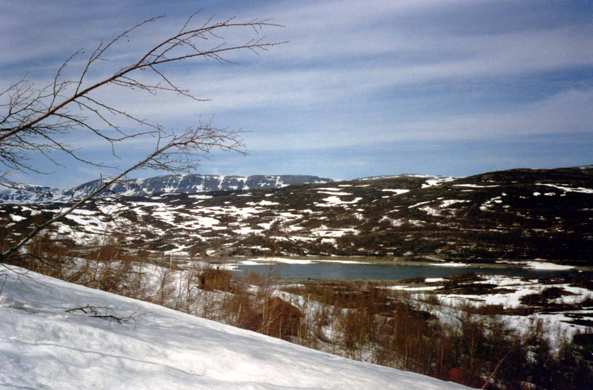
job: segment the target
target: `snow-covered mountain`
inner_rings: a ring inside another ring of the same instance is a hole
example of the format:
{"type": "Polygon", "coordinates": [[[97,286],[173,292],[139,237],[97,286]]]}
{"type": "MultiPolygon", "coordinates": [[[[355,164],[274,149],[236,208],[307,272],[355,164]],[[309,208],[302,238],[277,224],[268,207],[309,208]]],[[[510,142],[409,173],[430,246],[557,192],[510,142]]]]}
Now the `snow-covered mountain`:
{"type": "Polygon", "coordinates": [[[10,188],[0,187],[0,203],[35,203],[47,201],[51,201],[55,198],[61,197],[64,191],[57,188],[23,184],[15,184],[10,188]]]}
{"type": "MultiPolygon", "coordinates": [[[[167,193],[182,193],[191,194],[218,191],[239,191],[252,189],[273,188],[279,188],[294,184],[332,183],[334,179],[323,178],[315,176],[299,175],[263,175],[241,176],[199,175],[164,175],[145,179],[126,180],[111,187],[110,191],[116,194],[123,194],[127,196],[167,193]]],[[[67,195],[75,195],[88,193],[94,190],[100,185],[100,181],[93,181],[64,192],[67,195]]]]}
{"type": "MultiPolygon", "coordinates": [[[[165,175],[142,179],[132,179],[122,181],[109,187],[108,192],[115,195],[140,196],[167,193],[180,193],[191,194],[218,191],[238,191],[254,189],[279,188],[294,184],[308,184],[333,182],[333,179],[307,175],[268,175],[234,176],[208,175],[192,174],[194,175],[165,175]]],[[[73,199],[81,199],[95,190],[102,184],[98,179],[67,190],[62,190],[55,188],[24,185],[20,185],[18,189],[10,189],[0,190],[0,203],[35,203],[53,201],[69,201],[73,199]]]]}
{"type": "Polygon", "coordinates": [[[25,278],[5,268],[0,303],[0,387],[26,389],[146,389],[284,389],[344,389],[451,390],[468,388],[451,382],[445,382],[422,375],[350,360],[313,350],[278,339],[196,317],[152,304],[72,284],[18,268],[13,269],[27,274],[25,278]],[[93,308],[106,316],[101,318],[93,314],[93,308]],[[119,323],[114,317],[130,320],[119,323]]]}

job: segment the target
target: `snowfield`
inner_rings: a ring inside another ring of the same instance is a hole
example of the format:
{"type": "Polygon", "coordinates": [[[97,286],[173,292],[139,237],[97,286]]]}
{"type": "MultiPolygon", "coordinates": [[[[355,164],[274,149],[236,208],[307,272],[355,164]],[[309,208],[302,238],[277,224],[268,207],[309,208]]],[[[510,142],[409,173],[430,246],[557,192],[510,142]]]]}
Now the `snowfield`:
{"type": "MultiPolygon", "coordinates": [[[[24,389],[219,389],[410,389],[463,389],[467,387],[416,374],[349,360],[309,349],[277,339],[203,319],[155,305],[72,284],[30,272],[21,277],[0,267],[0,387],[24,389]],[[80,310],[66,311],[89,305],[95,307],[100,314],[110,315],[129,320],[121,323],[113,319],[92,317],[80,310]]],[[[13,268],[24,273],[23,269],[13,268]]]]}

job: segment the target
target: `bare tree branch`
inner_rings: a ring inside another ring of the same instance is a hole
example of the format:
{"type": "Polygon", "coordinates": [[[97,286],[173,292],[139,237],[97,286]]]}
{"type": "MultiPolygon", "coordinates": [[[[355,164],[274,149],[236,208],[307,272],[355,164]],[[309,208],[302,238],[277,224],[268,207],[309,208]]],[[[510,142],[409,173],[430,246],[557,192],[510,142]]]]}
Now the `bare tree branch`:
{"type": "MultiPolygon", "coordinates": [[[[227,46],[222,34],[225,30],[234,29],[251,28],[256,33],[264,27],[281,27],[268,20],[254,20],[242,23],[234,22],[234,18],[219,22],[214,22],[214,15],[198,28],[190,29],[189,25],[199,12],[190,16],[179,32],[161,42],[145,53],[137,62],[123,67],[113,75],[84,88],[86,76],[96,62],[104,59],[108,50],[134,31],[147,24],[155,22],[162,17],[149,19],[125,31],[107,44],[100,44],[90,56],[77,81],[61,80],[63,71],[72,59],[84,53],[81,49],[73,54],[59,69],[52,83],[47,87],[39,89],[24,79],[11,85],[7,89],[0,91],[0,97],[8,97],[8,102],[0,106],[6,108],[6,114],[0,114],[0,146],[8,156],[17,155],[24,150],[37,152],[54,149],[56,142],[42,143],[29,143],[27,148],[20,148],[20,143],[11,143],[7,141],[18,135],[23,139],[36,138],[42,133],[51,138],[56,134],[64,134],[74,131],[89,130],[111,144],[122,140],[106,136],[101,128],[96,127],[91,124],[87,115],[97,116],[108,128],[121,131],[120,127],[113,121],[107,119],[106,114],[121,116],[142,126],[147,126],[156,130],[159,126],[149,122],[108,104],[103,103],[90,96],[91,92],[107,85],[112,85],[155,94],[159,91],[173,92],[197,101],[203,101],[208,99],[197,99],[186,89],[179,87],[163,72],[157,68],[164,64],[198,58],[225,63],[231,63],[223,55],[228,52],[247,50],[257,54],[283,42],[265,43],[265,37],[242,44],[227,46]],[[163,81],[164,85],[146,83],[130,75],[143,70],[149,70],[163,81]],[[71,85],[77,86],[71,95],[65,95],[71,85]],[[207,46],[212,38],[216,38],[216,43],[207,46]],[[80,114],[72,113],[75,107],[80,114]]],[[[19,165],[19,159],[6,158],[0,153],[0,164],[19,170],[30,170],[29,166],[19,165]]],[[[62,148],[57,148],[71,155],[62,148]]],[[[127,135],[127,139],[135,135],[127,135]]]]}
{"type": "Polygon", "coordinates": [[[108,167],[101,163],[81,157],[78,150],[63,142],[63,135],[86,132],[111,145],[114,156],[116,143],[146,135],[154,137],[155,149],[143,159],[111,178],[102,182],[94,191],[45,222],[34,226],[22,240],[0,254],[0,262],[15,254],[26,244],[43,230],[70,213],[135,170],[145,168],[175,172],[190,172],[214,149],[244,153],[240,130],[213,127],[210,122],[202,123],[181,132],[167,131],[160,124],[151,122],[94,96],[93,92],[109,85],[147,93],[172,92],[195,101],[206,101],[197,98],[187,89],[176,84],[165,72],[170,68],[161,66],[192,59],[212,60],[222,63],[232,63],[224,57],[227,53],[247,50],[256,54],[285,42],[266,42],[265,37],[249,40],[245,43],[228,45],[223,33],[235,29],[249,29],[257,35],[262,28],[281,27],[267,19],[238,22],[233,18],[216,23],[213,15],[197,28],[191,27],[199,11],[189,17],[180,30],[152,47],[136,61],[122,67],[112,75],[87,85],[87,77],[99,61],[109,60],[106,56],[112,47],[129,39],[129,35],[145,25],[158,21],[161,17],[149,19],[125,31],[106,44],[101,43],[89,56],[78,77],[71,80],[63,79],[65,69],[75,57],[84,55],[84,50],[78,50],[61,65],[51,83],[39,89],[25,77],[0,91],[0,165],[6,169],[0,177],[0,185],[17,189],[15,185],[4,178],[11,171],[43,173],[31,163],[30,153],[38,153],[57,165],[61,164],[51,153],[62,153],[82,163],[97,167],[108,167]],[[141,129],[124,129],[120,120],[130,121],[141,129]],[[157,77],[158,83],[142,81],[147,73],[157,77]]]}
{"type": "Polygon", "coordinates": [[[195,38],[207,39],[205,34],[212,34],[216,29],[246,27],[280,26],[266,21],[260,21],[233,24],[228,21],[204,26],[198,29],[182,32],[164,41],[148,52],[136,63],[121,70],[114,75],[80,91],[84,76],[92,64],[104,54],[106,50],[129,32],[156,19],[150,19],[126,31],[104,47],[97,49],[91,57],[79,81],[79,86],[73,95],[48,111],[47,113],[11,129],[0,135],[0,142],[6,138],[23,131],[50,117],[56,112],[90,92],[104,85],[122,78],[133,71],[148,68],[152,68],[157,65],[197,57],[202,57],[224,61],[220,54],[230,51],[263,49],[283,43],[265,43],[261,40],[251,41],[246,44],[229,47],[219,45],[205,51],[200,51],[192,45],[192,52],[167,58],[163,55],[178,47],[190,45],[195,38]]]}
{"type": "Polygon", "coordinates": [[[0,255],[1,262],[16,252],[43,230],[60,219],[68,215],[85,203],[110,186],[116,183],[131,172],[140,168],[148,168],[175,172],[195,168],[199,162],[198,158],[208,153],[215,148],[225,151],[241,151],[243,144],[240,135],[241,131],[215,128],[208,123],[186,131],[179,135],[168,135],[163,132],[159,133],[158,147],[144,159],[112,178],[106,181],[85,197],[64,211],[58,213],[51,219],[34,227],[32,231],[18,243],[0,255]]]}

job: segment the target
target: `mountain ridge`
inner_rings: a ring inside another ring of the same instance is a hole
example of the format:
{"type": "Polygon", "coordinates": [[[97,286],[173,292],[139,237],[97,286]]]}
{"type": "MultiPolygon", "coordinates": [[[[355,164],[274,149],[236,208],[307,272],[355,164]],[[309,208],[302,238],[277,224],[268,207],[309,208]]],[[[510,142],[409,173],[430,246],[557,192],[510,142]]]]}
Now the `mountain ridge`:
{"type": "MultiPolygon", "coordinates": [[[[141,179],[129,179],[121,181],[110,186],[104,192],[112,195],[133,196],[153,195],[167,193],[179,193],[192,194],[216,191],[239,191],[252,189],[279,188],[293,184],[331,183],[336,180],[310,175],[252,175],[248,176],[228,175],[190,174],[186,175],[162,175],[141,179]]],[[[25,203],[54,202],[58,201],[65,202],[83,198],[98,188],[103,182],[99,180],[94,180],[66,190],[44,186],[26,185],[0,191],[0,203],[25,203]]]]}
{"type": "MultiPolygon", "coordinates": [[[[177,193],[184,194],[193,194],[215,192],[231,192],[258,189],[279,188],[297,184],[319,184],[341,182],[345,180],[328,178],[311,175],[253,175],[247,176],[198,174],[176,175],[171,174],[144,178],[122,180],[108,187],[103,193],[115,196],[142,196],[177,193]]],[[[82,199],[98,188],[102,184],[102,180],[93,180],[69,189],[62,189],[36,185],[18,184],[13,185],[14,188],[0,190],[0,204],[20,204],[58,202],[67,202],[82,199]]],[[[450,181],[455,179],[454,177],[437,175],[421,174],[399,174],[395,175],[374,176],[354,179],[353,180],[369,181],[380,180],[392,178],[426,178],[433,184],[444,181],[450,181]]]]}

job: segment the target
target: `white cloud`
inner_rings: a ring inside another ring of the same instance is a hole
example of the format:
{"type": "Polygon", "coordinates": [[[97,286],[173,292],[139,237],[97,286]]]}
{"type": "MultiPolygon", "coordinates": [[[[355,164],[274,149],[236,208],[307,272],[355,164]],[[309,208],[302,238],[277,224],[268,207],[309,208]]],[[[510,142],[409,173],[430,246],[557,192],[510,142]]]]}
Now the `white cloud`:
{"type": "Polygon", "coordinates": [[[402,121],[390,123],[376,123],[370,126],[364,123],[366,118],[348,123],[337,124],[330,121],[322,123],[308,131],[284,134],[280,137],[261,136],[257,133],[248,136],[249,149],[260,150],[270,150],[281,149],[289,145],[291,149],[329,149],[355,146],[360,147],[376,145],[399,141],[440,141],[461,140],[465,141],[484,139],[498,140],[521,136],[543,134],[565,134],[590,132],[593,121],[593,89],[582,91],[574,90],[560,93],[542,101],[520,105],[515,108],[496,112],[446,116],[437,115],[422,121],[402,121]]]}

